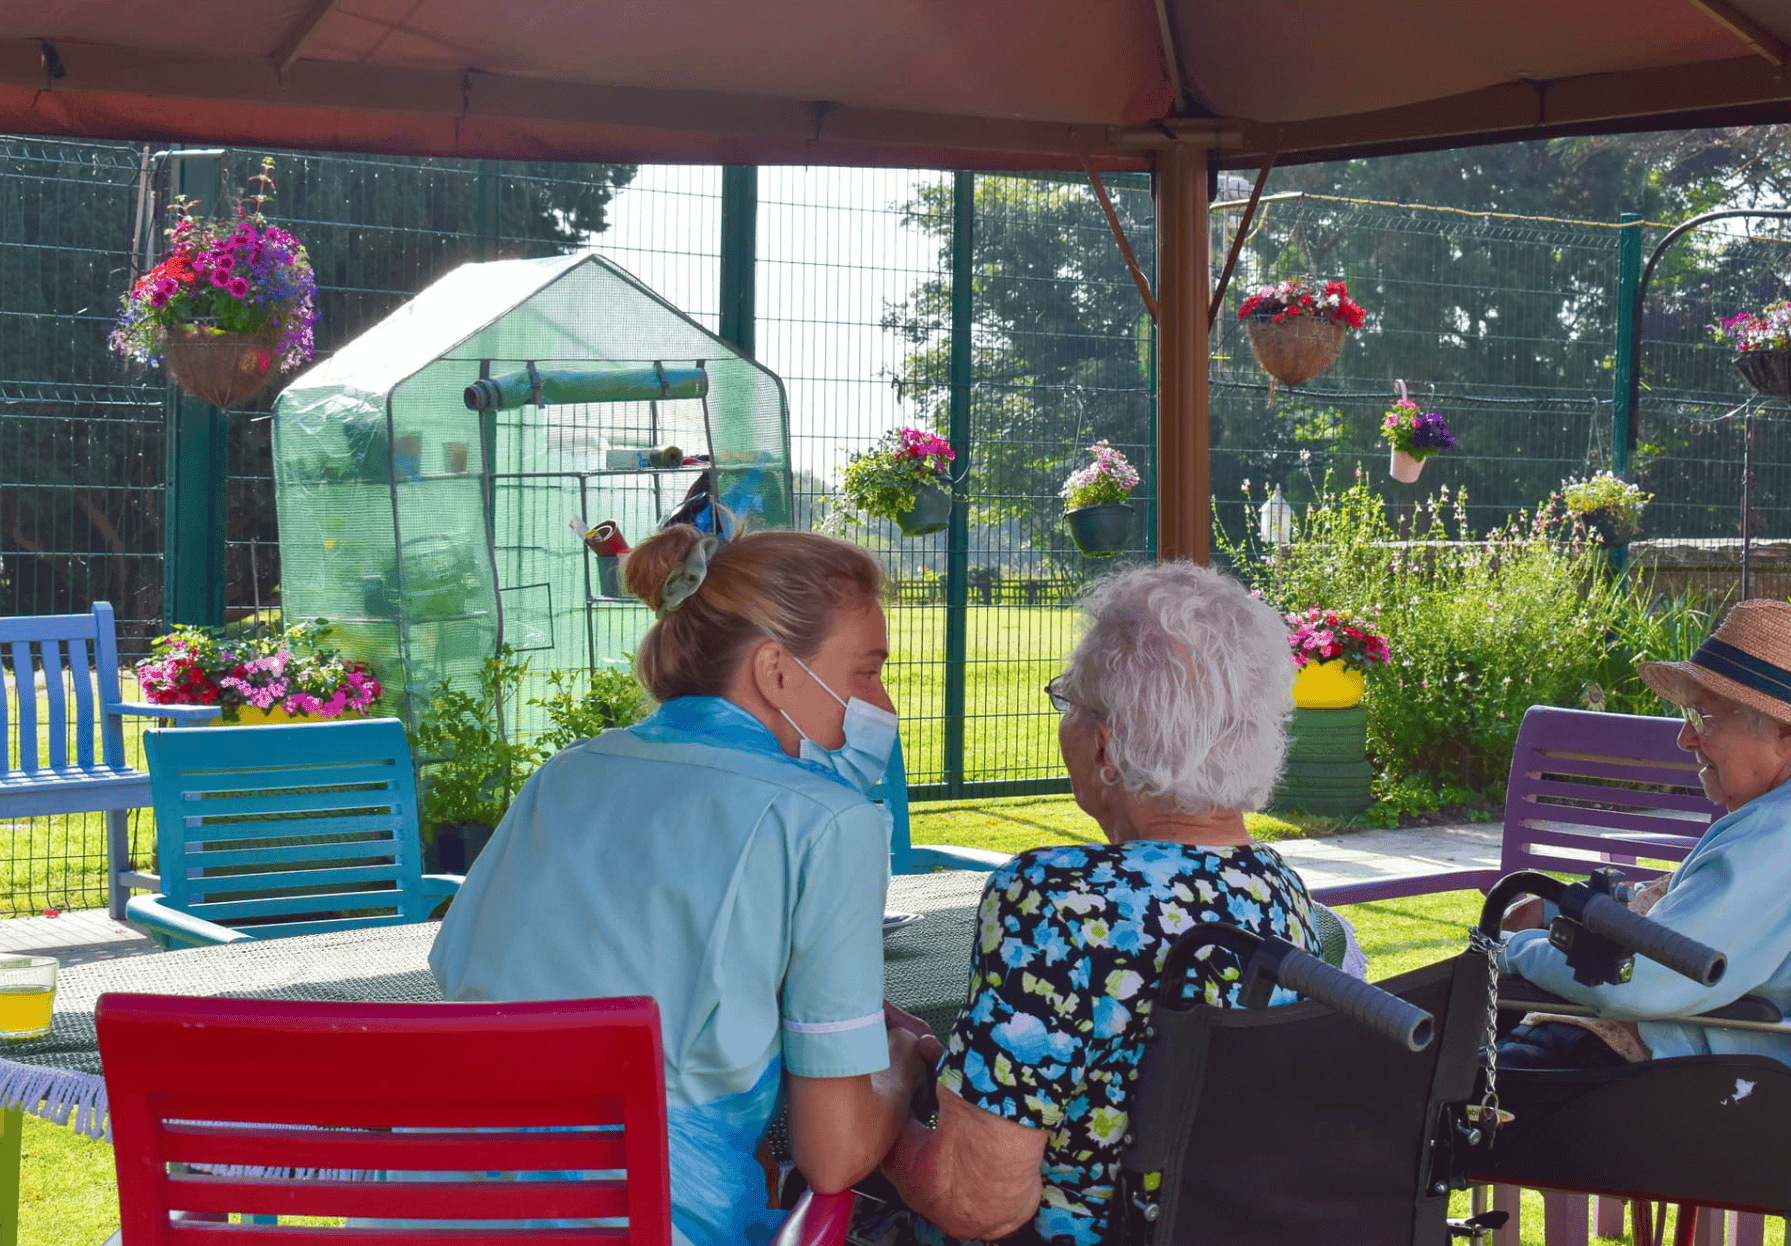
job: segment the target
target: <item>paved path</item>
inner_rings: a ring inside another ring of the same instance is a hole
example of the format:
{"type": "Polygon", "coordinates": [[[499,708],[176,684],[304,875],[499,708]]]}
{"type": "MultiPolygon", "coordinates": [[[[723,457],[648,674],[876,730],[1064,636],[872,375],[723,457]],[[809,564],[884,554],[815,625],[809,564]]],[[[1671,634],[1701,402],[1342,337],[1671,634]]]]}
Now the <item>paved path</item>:
{"type": "MultiPolygon", "coordinates": [[[[1501,831],[1498,822],[1385,831],[1346,832],[1323,838],[1282,841],[1274,846],[1312,888],[1393,875],[1498,864],[1501,831]]],[[[155,944],[132,926],[111,920],[104,910],[65,912],[55,917],[37,916],[0,920],[0,953],[35,953],[56,955],[65,966],[154,952],[155,944]]]]}

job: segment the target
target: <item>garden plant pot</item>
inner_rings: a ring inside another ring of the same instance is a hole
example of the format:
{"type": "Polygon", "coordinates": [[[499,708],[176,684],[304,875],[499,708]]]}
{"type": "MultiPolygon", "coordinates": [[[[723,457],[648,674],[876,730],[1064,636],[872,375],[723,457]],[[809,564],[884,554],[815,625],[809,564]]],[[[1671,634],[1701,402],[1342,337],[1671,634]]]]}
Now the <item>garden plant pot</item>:
{"type": "Polygon", "coordinates": [[[1760,393],[1791,402],[1791,349],[1769,349],[1738,353],[1734,360],[1735,366],[1749,385],[1760,393]]]}
{"type": "Polygon", "coordinates": [[[1286,765],[1271,807],[1280,810],[1301,809],[1313,815],[1350,816],[1371,805],[1373,769],[1366,760],[1366,713],[1360,705],[1346,708],[1296,708],[1288,729],[1289,742],[1286,765]]]}
{"type": "Polygon", "coordinates": [[[1297,385],[1329,369],[1339,356],[1346,327],[1340,322],[1321,317],[1299,316],[1279,321],[1263,317],[1253,317],[1244,321],[1252,352],[1263,371],[1282,384],[1297,385]]]}
{"type": "Polygon", "coordinates": [[[1420,478],[1424,461],[1402,450],[1392,449],[1391,454],[1389,473],[1392,478],[1403,483],[1414,483],[1420,478]]]}
{"type": "Polygon", "coordinates": [[[1341,659],[1321,662],[1308,662],[1296,675],[1293,692],[1296,707],[1314,709],[1340,709],[1358,705],[1364,694],[1365,681],[1361,671],[1348,669],[1341,659]]]}
{"type": "Polygon", "coordinates": [[[237,723],[224,723],[220,718],[205,725],[230,725],[243,726],[266,725],[281,725],[317,721],[305,714],[292,714],[277,704],[265,710],[246,705],[239,707],[237,723]]]}
{"type": "Polygon", "coordinates": [[[431,842],[424,849],[424,872],[463,875],[487,844],[494,831],[493,826],[482,824],[439,823],[435,825],[431,842]]]}
{"type": "Polygon", "coordinates": [[[927,535],[945,529],[949,523],[953,501],[952,493],[940,486],[928,484],[919,488],[912,508],[893,516],[903,533],[910,536],[927,535]]]}
{"type": "Polygon", "coordinates": [[[278,343],[275,336],[212,332],[203,327],[183,325],[166,331],[161,354],[169,372],[182,392],[221,408],[242,405],[259,396],[276,377],[275,354],[278,343]]]}
{"type": "Polygon", "coordinates": [[[1122,552],[1129,540],[1135,508],[1126,503],[1106,503],[1066,510],[1063,514],[1072,539],[1083,555],[1091,558],[1112,556],[1122,552]]]}

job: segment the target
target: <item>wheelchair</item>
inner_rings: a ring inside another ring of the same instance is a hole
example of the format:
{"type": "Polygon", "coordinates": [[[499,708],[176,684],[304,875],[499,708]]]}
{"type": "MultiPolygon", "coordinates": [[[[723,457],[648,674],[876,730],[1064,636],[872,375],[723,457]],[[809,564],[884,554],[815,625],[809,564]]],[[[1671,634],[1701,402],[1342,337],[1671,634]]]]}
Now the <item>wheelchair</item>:
{"type": "MultiPolygon", "coordinates": [[[[1370,987],[1327,969],[1289,947],[1221,926],[1191,930],[1171,951],[1158,992],[1122,1176],[1113,1246],[1301,1246],[1323,1240],[1421,1246],[1480,1236],[1504,1225],[1500,1211],[1450,1221],[1450,1192],[1495,1182],[1785,1215],[1791,1208],[1791,1172],[1764,1139],[1783,1137],[1791,1121],[1791,1067],[1757,1055],[1678,1058],[1597,1070],[1497,1071],[1496,1040],[1529,1008],[1573,1012],[1576,1006],[1495,971],[1500,919],[1511,899],[1536,894],[1559,907],[1549,936],[1584,982],[1625,980],[1634,955],[1644,955],[1705,984],[1718,982],[1726,966],[1722,954],[1630,912],[1621,901],[1621,873],[1605,869],[1576,884],[1530,870],[1507,876],[1490,890],[1464,953],[1370,987]],[[1221,1009],[1181,1001],[1182,976],[1195,951],[1211,942],[1227,946],[1244,958],[1243,1008],[1221,1009]],[[1267,1009],[1276,982],[1299,992],[1307,1002],[1267,1009]]],[[[1766,1001],[1745,999],[1699,1022],[1774,1026],[1780,1018],[1766,1001]]]]}
{"type": "MultiPolygon", "coordinates": [[[[1502,1228],[1506,1215],[1497,1211],[1451,1220],[1450,1194],[1485,1183],[1535,1186],[1784,1215],[1791,1210],[1791,1177],[1774,1148],[1749,1145],[1791,1122],[1791,1068],[1764,1057],[1690,1057],[1593,1070],[1497,1070],[1496,1040],[1525,1009],[1571,1012],[1575,1006],[1496,971],[1500,919],[1511,899],[1534,893],[1559,907],[1549,935],[1587,981],[1621,981],[1632,956],[1641,954],[1709,985],[1721,979],[1724,956],[1630,911],[1619,901],[1621,874],[1606,869],[1577,884],[1529,870],[1509,875],[1491,888],[1466,949],[1453,958],[1370,985],[1289,944],[1214,922],[1195,927],[1172,945],[1159,981],[1106,1246],[1305,1246],[1327,1240],[1378,1246],[1440,1246],[1502,1228]],[[1241,1007],[1218,1008],[1183,1000],[1186,973],[1198,955],[1216,945],[1242,964],[1241,1007]],[[1301,994],[1299,1003],[1268,1007],[1276,985],[1301,994]]],[[[831,1221],[842,1237],[850,1194],[803,1198],[781,1243],[831,1221]]],[[[1705,1019],[1712,1024],[1773,1025],[1778,1015],[1765,1001],[1747,999],[1705,1019]]]]}

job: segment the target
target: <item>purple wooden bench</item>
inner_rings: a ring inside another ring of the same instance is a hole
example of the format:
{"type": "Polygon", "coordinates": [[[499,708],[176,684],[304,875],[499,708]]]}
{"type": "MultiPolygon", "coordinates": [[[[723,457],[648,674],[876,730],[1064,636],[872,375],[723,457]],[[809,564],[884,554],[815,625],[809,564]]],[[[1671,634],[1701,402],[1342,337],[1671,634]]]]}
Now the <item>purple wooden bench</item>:
{"type": "Polygon", "coordinates": [[[1680,862],[1723,809],[1706,799],[1699,784],[1696,761],[1676,744],[1682,720],[1532,706],[1522,720],[1508,781],[1499,867],[1421,873],[1317,888],[1313,897],[1330,906],[1473,888],[1483,891],[1504,874],[1525,868],[1584,874],[1601,864],[1621,864],[1632,881],[1643,881],[1667,871],[1635,863],[1639,860],[1680,862]]]}

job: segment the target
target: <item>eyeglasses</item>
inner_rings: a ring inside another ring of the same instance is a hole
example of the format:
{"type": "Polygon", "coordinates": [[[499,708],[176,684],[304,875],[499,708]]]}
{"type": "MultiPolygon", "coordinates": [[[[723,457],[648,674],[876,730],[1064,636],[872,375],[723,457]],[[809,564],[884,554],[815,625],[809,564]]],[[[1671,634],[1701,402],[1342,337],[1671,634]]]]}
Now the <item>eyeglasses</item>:
{"type": "Polygon", "coordinates": [[[1682,705],[1680,708],[1685,721],[1695,734],[1702,735],[1707,731],[1713,719],[1735,713],[1734,708],[1709,712],[1700,711],[1689,705],[1682,705]]]}
{"type": "Polygon", "coordinates": [[[1081,709],[1104,720],[1105,716],[1102,712],[1072,699],[1060,690],[1059,686],[1065,677],[1061,675],[1044,685],[1044,690],[1054,708],[1060,713],[1066,713],[1073,709],[1081,709]]]}

